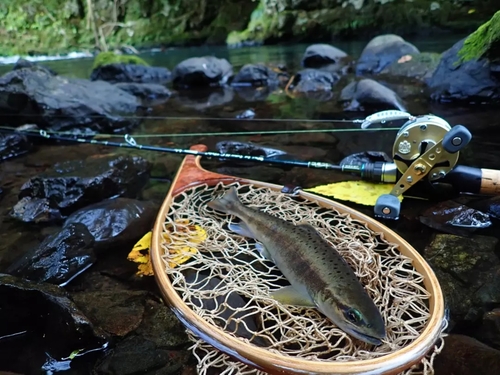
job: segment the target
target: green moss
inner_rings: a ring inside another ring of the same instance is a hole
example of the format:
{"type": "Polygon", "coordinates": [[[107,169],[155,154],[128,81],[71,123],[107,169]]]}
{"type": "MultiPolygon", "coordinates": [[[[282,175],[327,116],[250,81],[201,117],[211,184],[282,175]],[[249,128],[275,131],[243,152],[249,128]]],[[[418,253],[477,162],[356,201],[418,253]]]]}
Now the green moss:
{"type": "Polygon", "coordinates": [[[149,66],[144,60],[137,56],[133,55],[127,55],[117,54],[113,52],[101,52],[95,57],[93,65],[93,69],[94,69],[100,66],[112,64],[116,63],[131,64],[142,65],[149,66]]]}
{"type": "Polygon", "coordinates": [[[461,49],[458,53],[461,62],[463,62],[484,57],[492,58],[495,59],[499,57],[500,37],[500,12],[498,10],[490,20],[482,25],[464,41],[464,43],[461,49]]]}

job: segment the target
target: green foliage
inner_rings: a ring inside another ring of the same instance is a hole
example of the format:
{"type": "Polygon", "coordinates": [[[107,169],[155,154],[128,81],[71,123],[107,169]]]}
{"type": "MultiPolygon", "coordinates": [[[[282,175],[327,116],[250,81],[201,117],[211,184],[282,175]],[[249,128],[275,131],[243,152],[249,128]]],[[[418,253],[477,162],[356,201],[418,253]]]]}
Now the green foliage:
{"type": "Polygon", "coordinates": [[[463,62],[484,57],[496,59],[500,57],[499,51],[500,43],[500,11],[497,11],[490,20],[482,25],[464,41],[464,43],[461,49],[458,53],[461,62],[463,62]]]}
{"type": "Polygon", "coordinates": [[[113,52],[101,52],[95,57],[93,65],[93,69],[94,69],[100,66],[112,64],[116,63],[131,64],[142,65],[149,66],[144,60],[139,57],[135,55],[129,55],[117,54],[113,52]]]}

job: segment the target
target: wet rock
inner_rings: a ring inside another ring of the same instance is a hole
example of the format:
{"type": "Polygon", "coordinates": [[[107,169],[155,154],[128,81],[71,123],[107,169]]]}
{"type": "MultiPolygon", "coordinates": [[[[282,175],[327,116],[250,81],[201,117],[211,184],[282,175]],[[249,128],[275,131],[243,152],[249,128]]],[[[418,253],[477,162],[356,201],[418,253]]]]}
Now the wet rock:
{"type": "Polygon", "coordinates": [[[374,80],[370,79],[362,79],[362,80],[352,82],[343,89],[340,94],[339,101],[349,103],[345,110],[365,110],[369,107],[375,111],[384,109],[397,109],[403,111],[407,111],[402,100],[394,91],[374,80]]]}
{"type": "Polygon", "coordinates": [[[348,165],[364,163],[387,162],[393,162],[392,158],[384,152],[378,151],[366,151],[358,153],[352,154],[348,156],[341,160],[340,165],[348,165]]]}
{"type": "Polygon", "coordinates": [[[171,92],[164,86],[159,84],[153,83],[130,83],[125,82],[121,83],[116,83],[115,86],[133,95],[143,99],[153,100],[156,99],[165,99],[171,97],[171,92]]]}
{"type": "Polygon", "coordinates": [[[236,86],[279,86],[279,85],[287,82],[289,78],[288,74],[276,68],[272,68],[262,64],[245,64],[232,80],[231,85],[236,86]]]}
{"type": "Polygon", "coordinates": [[[109,199],[85,207],[75,212],[68,217],[64,223],[64,227],[76,223],[80,223],[85,225],[95,239],[95,245],[96,251],[101,250],[132,245],[151,229],[155,219],[158,208],[154,203],[125,198],[117,198],[113,199],[109,199]]]}
{"type": "Polygon", "coordinates": [[[488,214],[491,217],[496,219],[500,219],[500,196],[495,196],[497,197],[493,197],[485,199],[470,203],[470,206],[488,214]]]}
{"type": "Polygon", "coordinates": [[[97,374],[118,375],[126,375],[145,374],[149,375],[158,374],[165,375],[172,374],[176,374],[183,366],[187,362],[189,355],[187,351],[174,351],[161,348],[154,343],[141,337],[135,336],[130,336],[118,344],[112,353],[100,363],[96,370],[97,374]]]}
{"type": "Polygon", "coordinates": [[[198,110],[202,110],[217,106],[221,106],[232,101],[234,98],[234,92],[232,88],[222,87],[223,88],[209,89],[185,90],[179,91],[178,95],[175,97],[175,101],[180,105],[186,107],[198,110]]]}
{"type": "Polygon", "coordinates": [[[497,238],[475,235],[469,238],[446,234],[437,234],[425,250],[425,257],[434,269],[439,280],[448,306],[450,310],[450,317],[455,323],[463,320],[472,321],[477,320],[481,314],[481,310],[492,304],[500,302],[500,260],[495,254],[495,248],[498,242],[497,238]]]}
{"type": "Polygon", "coordinates": [[[380,74],[384,74],[398,78],[402,77],[409,78],[414,78],[423,81],[429,79],[437,68],[441,59],[441,55],[437,53],[432,53],[422,52],[422,53],[410,55],[406,55],[395,61],[380,72],[380,74]]]}
{"type": "Polygon", "coordinates": [[[136,334],[154,343],[159,347],[168,349],[172,349],[182,347],[190,343],[185,327],[174,314],[170,308],[163,304],[152,299],[147,299],[145,305],[145,312],[144,317],[140,325],[136,330],[136,334]]]}
{"type": "Polygon", "coordinates": [[[437,204],[424,211],[419,217],[420,222],[434,229],[447,233],[466,236],[478,229],[490,227],[491,223],[488,215],[482,212],[458,203],[452,200],[448,200],[437,204]]]}
{"type": "Polygon", "coordinates": [[[434,369],[436,375],[495,375],[499,373],[500,365],[500,351],[491,348],[477,340],[471,337],[455,334],[451,334],[445,338],[445,344],[442,352],[438,355],[434,361],[434,369]]]}
{"type": "Polygon", "coordinates": [[[136,97],[106,82],[100,81],[92,82],[88,80],[54,76],[43,71],[23,68],[6,73],[0,78],[0,109],[5,113],[4,120],[15,126],[27,123],[33,123],[42,128],[48,128],[53,131],[73,131],[77,133],[99,132],[106,133],[112,133],[130,129],[141,121],[135,116],[140,107],[140,103],[136,97]]]}
{"type": "Polygon", "coordinates": [[[328,68],[329,71],[340,71],[346,63],[348,56],[345,52],[333,46],[326,44],[314,44],[307,47],[307,48],[302,59],[302,66],[306,68],[328,68]]]}
{"type": "Polygon", "coordinates": [[[479,331],[479,338],[496,349],[500,349],[500,308],[496,308],[492,310],[487,312],[483,315],[483,319],[481,327],[479,331]]]}
{"type": "Polygon", "coordinates": [[[26,136],[18,133],[0,133],[0,161],[6,160],[11,158],[25,154],[29,152],[32,146],[31,142],[30,142],[26,136]]]}
{"type": "Polygon", "coordinates": [[[17,334],[19,335],[9,340],[0,340],[0,360],[5,371],[15,371],[25,374],[38,374],[46,359],[46,354],[59,360],[68,356],[74,351],[79,350],[84,352],[106,347],[108,340],[107,336],[93,325],[81,312],[68,296],[64,290],[54,285],[32,282],[9,275],[0,274],[0,319],[2,323],[0,327],[0,337],[17,334]]]}
{"type": "Polygon", "coordinates": [[[67,226],[56,233],[47,237],[39,246],[26,253],[7,268],[6,272],[10,274],[38,282],[45,282],[62,286],[65,285],[78,275],[90,267],[96,260],[93,250],[94,239],[85,225],[79,223],[75,223],[67,226]]]}
{"type": "Polygon", "coordinates": [[[498,100],[500,96],[500,63],[491,61],[485,58],[471,60],[462,62],[458,54],[464,43],[465,37],[443,53],[440,63],[432,76],[427,81],[431,94],[431,99],[439,101],[477,101],[481,102],[494,100],[498,100]]]}
{"type": "Polygon", "coordinates": [[[22,58],[19,58],[17,62],[13,66],[12,70],[17,70],[25,68],[28,68],[32,70],[39,70],[51,75],[56,76],[57,74],[55,71],[48,67],[43,66],[22,58]]]}
{"type": "MultiPolygon", "coordinates": [[[[286,155],[286,152],[276,149],[265,147],[255,144],[248,142],[226,141],[221,141],[216,144],[216,148],[219,153],[226,154],[232,154],[254,156],[262,156],[267,158],[271,158],[276,157],[282,155],[286,155]]],[[[237,161],[232,159],[231,159],[231,161],[237,161]]]]}
{"type": "Polygon", "coordinates": [[[129,83],[158,84],[162,85],[168,83],[171,79],[171,73],[166,67],[155,67],[138,64],[113,63],[99,66],[92,71],[90,78],[91,81],[95,81],[100,80],[112,83],[116,83],[120,82],[125,83],[129,83]]]}
{"type": "Polygon", "coordinates": [[[324,93],[324,94],[320,96],[321,100],[329,100],[333,95],[332,90],[333,88],[340,78],[336,73],[314,69],[305,69],[298,72],[290,83],[289,90],[295,93],[309,94],[317,92],[324,93]]]}
{"type": "MultiPolygon", "coordinates": [[[[103,291],[95,291],[75,293],[72,296],[75,303],[92,322],[109,334],[122,337],[137,329],[142,321],[145,310],[145,300],[148,293],[146,291],[107,290],[103,291]]],[[[163,330],[161,334],[167,334],[163,330]]]]}
{"type": "Polygon", "coordinates": [[[416,47],[399,36],[392,34],[387,34],[375,37],[365,46],[357,63],[356,70],[356,74],[377,74],[394,62],[406,55],[419,54],[420,52],[416,47]]]}
{"type": "Polygon", "coordinates": [[[140,157],[125,155],[109,155],[103,156],[90,157],[83,161],[71,161],[59,163],[54,166],[53,170],[32,178],[21,187],[19,195],[19,201],[10,213],[11,217],[24,222],[50,222],[64,218],[78,209],[90,204],[102,201],[107,198],[120,196],[134,198],[147,181],[149,176],[150,165],[148,161],[140,157]]]}
{"type": "Polygon", "coordinates": [[[178,64],[174,69],[172,73],[172,78],[174,86],[178,88],[204,87],[224,86],[233,75],[233,69],[231,64],[225,59],[221,59],[211,56],[206,56],[204,57],[196,57],[187,59],[178,64]]]}

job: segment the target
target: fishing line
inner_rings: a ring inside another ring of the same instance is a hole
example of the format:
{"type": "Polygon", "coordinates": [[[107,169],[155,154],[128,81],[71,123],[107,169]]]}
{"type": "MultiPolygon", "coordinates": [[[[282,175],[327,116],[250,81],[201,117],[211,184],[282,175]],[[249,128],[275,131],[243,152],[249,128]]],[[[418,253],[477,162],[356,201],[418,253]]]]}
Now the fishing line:
{"type": "MultiPolygon", "coordinates": [[[[312,133],[333,133],[377,131],[396,131],[401,128],[380,128],[366,129],[346,128],[344,129],[317,129],[295,130],[258,131],[247,131],[225,132],[209,132],[187,133],[171,133],[149,134],[140,134],[134,135],[134,138],[163,138],[196,137],[227,136],[265,135],[284,134],[289,135],[293,134],[312,133]]],[[[11,132],[32,133],[38,133],[38,131],[32,130],[26,130],[20,131],[13,127],[0,126],[0,130],[3,130],[11,132]]],[[[92,136],[95,139],[103,139],[121,137],[121,135],[100,133],[92,136]]],[[[73,136],[76,134],[69,132],[47,131],[47,133],[52,135],[73,136]]]]}

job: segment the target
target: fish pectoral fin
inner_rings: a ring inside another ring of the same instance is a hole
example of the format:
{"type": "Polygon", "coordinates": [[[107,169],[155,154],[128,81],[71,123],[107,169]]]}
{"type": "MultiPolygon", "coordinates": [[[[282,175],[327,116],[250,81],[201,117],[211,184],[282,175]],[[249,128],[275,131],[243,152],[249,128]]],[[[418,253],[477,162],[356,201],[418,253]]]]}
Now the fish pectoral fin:
{"type": "Polygon", "coordinates": [[[277,301],[283,304],[288,305],[292,305],[306,307],[317,307],[309,295],[305,295],[297,291],[294,287],[290,285],[282,288],[278,290],[271,293],[271,297],[277,301]]]}
{"type": "Polygon", "coordinates": [[[247,226],[245,222],[242,221],[238,223],[230,223],[228,226],[230,230],[242,236],[251,238],[255,239],[255,236],[248,226],[247,226]]]}
{"type": "Polygon", "coordinates": [[[259,242],[256,242],[255,246],[258,251],[263,258],[268,260],[273,261],[273,260],[270,254],[263,244],[259,242]]]}

